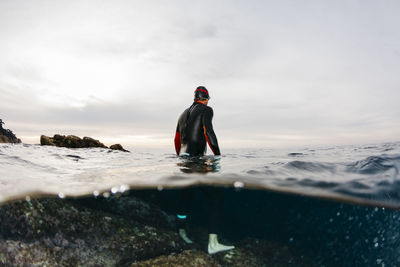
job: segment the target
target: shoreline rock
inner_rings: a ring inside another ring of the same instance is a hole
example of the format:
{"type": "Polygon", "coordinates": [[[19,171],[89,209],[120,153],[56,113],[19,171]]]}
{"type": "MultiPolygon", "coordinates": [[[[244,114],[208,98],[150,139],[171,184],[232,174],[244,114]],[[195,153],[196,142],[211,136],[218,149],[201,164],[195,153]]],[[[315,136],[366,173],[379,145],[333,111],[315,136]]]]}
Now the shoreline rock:
{"type": "MultiPolygon", "coordinates": [[[[41,135],[40,140],[40,144],[42,145],[62,147],[71,148],[108,148],[107,146],[106,146],[98,140],[94,139],[90,137],[85,137],[81,138],[77,136],[71,135],[64,136],[66,135],[56,134],[52,137],[41,135]]],[[[109,149],[115,150],[119,150],[125,152],[130,152],[124,149],[121,144],[115,144],[111,146],[110,145],[109,149]]]]}
{"type": "Polygon", "coordinates": [[[18,138],[16,136],[12,131],[8,129],[4,129],[2,125],[5,123],[0,118],[0,143],[21,143],[21,140],[18,138]]]}

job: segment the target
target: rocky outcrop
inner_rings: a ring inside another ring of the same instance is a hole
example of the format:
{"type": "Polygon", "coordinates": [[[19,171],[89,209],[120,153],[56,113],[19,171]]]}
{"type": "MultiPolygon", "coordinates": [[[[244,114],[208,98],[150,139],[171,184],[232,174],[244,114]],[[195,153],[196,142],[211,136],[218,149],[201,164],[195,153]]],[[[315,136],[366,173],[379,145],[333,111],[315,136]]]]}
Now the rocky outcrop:
{"type": "Polygon", "coordinates": [[[4,129],[3,126],[4,123],[1,118],[0,121],[0,143],[21,143],[21,140],[15,136],[15,135],[12,131],[8,129],[4,129]]]}
{"type": "Polygon", "coordinates": [[[72,135],[64,136],[66,135],[59,135],[57,134],[53,136],[55,137],[50,137],[43,135],[41,136],[40,141],[41,145],[48,145],[61,147],[76,148],[85,148],[96,147],[107,148],[104,144],[99,141],[89,137],[84,137],[82,140],[80,137],[72,135]]]}
{"type": "MultiPolygon", "coordinates": [[[[62,135],[57,134],[52,137],[47,136],[43,135],[40,138],[40,144],[43,145],[62,147],[73,148],[109,148],[106,146],[98,140],[94,139],[90,137],[85,137],[81,138],[77,136],[71,135],[66,135],[68,136],[62,135]]],[[[120,144],[116,144],[109,147],[113,150],[118,150],[126,152],[130,152],[124,149],[120,144]]]]}
{"type": "Polygon", "coordinates": [[[114,150],[118,150],[126,152],[130,152],[129,151],[124,149],[121,144],[113,144],[115,145],[111,145],[110,148],[110,149],[114,150]]]}

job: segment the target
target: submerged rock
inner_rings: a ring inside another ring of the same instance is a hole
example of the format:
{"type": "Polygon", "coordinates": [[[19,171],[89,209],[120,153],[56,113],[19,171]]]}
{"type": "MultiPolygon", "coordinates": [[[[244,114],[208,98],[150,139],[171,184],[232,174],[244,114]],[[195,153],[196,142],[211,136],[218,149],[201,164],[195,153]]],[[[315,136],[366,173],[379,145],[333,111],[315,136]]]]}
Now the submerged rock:
{"type": "MultiPolygon", "coordinates": [[[[256,266],[316,266],[310,259],[287,245],[275,242],[249,238],[234,244],[236,249],[211,255],[206,253],[208,232],[203,228],[191,228],[196,231],[188,233],[195,243],[191,245],[186,244],[176,233],[174,217],[161,210],[157,205],[145,202],[137,197],[135,192],[129,194],[119,197],[70,199],[48,198],[25,201],[19,201],[0,206],[0,266],[144,266],[241,266],[245,267],[256,266]]],[[[225,239],[221,236],[221,242],[227,244],[225,239]]]]}
{"type": "Polygon", "coordinates": [[[155,227],[175,231],[176,227],[175,222],[175,216],[168,214],[162,210],[156,205],[149,202],[146,202],[132,195],[124,195],[122,196],[113,196],[105,198],[103,197],[91,198],[83,198],[72,201],[84,206],[104,212],[117,215],[123,217],[128,220],[133,220],[136,222],[155,227]]]}
{"type": "Polygon", "coordinates": [[[29,201],[20,201],[0,206],[0,265],[33,266],[47,265],[52,266],[126,266],[138,261],[145,260],[159,256],[181,251],[188,247],[175,232],[159,229],[141,224],[132,219],[128,220],[121,216],[88,208],[68,200],[56,199],[41,199],[29,201]]]}
{"type": "Polygon", "coordinates": [[[62,237],[58,238],[65,243],[58,246],[50,239],[39,240],[34,242],[28,242],[12,240],[0,241],[0,265],[3,266],[115,266],[115,261],[112,256],[105,253],[99,253],[95,248],[84,248],[85,243],[78,239],[76,244],[73,243],[69,244],[67,240],[62,237]],[[66,247],[67,243],[71,247],[66,247]]]}
{"type": "Polygon", "coordinates": [[[289,247],[283,244],[251,238],[248,238],[237,244],[235,249],[222,253],[217,253],[212,257],[219,262],[222,266],[237,267],[260,266],[274,266],[278,267],[295,266],[300,266],[309,267],[316,266],[311,259],[306,256],[300,254],[292,248],[289,247]]]}
{"type": "Polygon", "coordinates": [[[145,267],[149,266],[166,267],[174,266],[179,267],[217,267],[222,266],[218,262],[214,260],[211,256],[201,251],[196,251],[186,250],[179,254],[173,253],[169,255],[162,256],[152,259],[140,262],[134,263],[130,267],[145,267]]]}
{"type": "Polygon", "coordinates": [[[16,136],[12,131],[8,129],[4,129],[3,126],[4,123],[1,118],[0,121],[0,143],[21,143],[21,140],[18,138],[16,136]]]}

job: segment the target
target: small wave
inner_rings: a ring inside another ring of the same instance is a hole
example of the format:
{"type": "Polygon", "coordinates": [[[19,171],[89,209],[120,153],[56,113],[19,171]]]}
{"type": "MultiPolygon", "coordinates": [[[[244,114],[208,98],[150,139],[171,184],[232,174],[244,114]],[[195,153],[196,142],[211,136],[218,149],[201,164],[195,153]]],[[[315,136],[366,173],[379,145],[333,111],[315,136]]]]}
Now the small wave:
{"type": "Polygon", "coordinates": [[[53,158],[61,160],[64,159],[60,154],[54,153],[50,155],[54,157],[53,158]]]}
{"type": "Polygon", "coordinates": [[[340,183],[332,182],[321,181],[317,181],[310,179],[304,179],[297,182],[300,185],[310,187],[322,188],[325,189],[337,187],[339,184],[340,183]]]}
{"type": "Polygon", "coordinates": [[[273,171],[266,168],[267,169],[261,170],[263,171],[257,170],[249,170],[245,173],[253,175],[258,175],[260,174],[269,175],[271,176],[277,173],[273,171]]]}
{"type": "Polygon", "coordinates": [[[378,147],[376,146],[366,146],[361,149],[363,149],[367,150],[374,149],[378,149],[378,147]]]}
{"type": "Polygon", "coordinates": [[[291,161],[285,165],[286,168],[299,170],[313,172],[324,172],[328,171],[329,172],[334,173],[336,168],[334,164],[322,163],[316,162],[296,161],[291,161]]]}
{"type": "Polygon", "coordinates": [[[396,177],[399,173],[398,168],[399,163],[400,165],[400,156],[391,157],[387,156],[371,156],[367,158],[348,165],[347,171],[352,173],[367,174],[375,174],[387,172],[389,170],[394,170],[396,177]]]}
{"type": "Polygon", "coordinates": [[[34,162],[24,159],[18,156],[5,156],[7,160],[8,163],[9,161],[9,164],[16,165],[22,165],[27,167],[31,167],[46,168],[46,166],[34,163],[34,162]]]}

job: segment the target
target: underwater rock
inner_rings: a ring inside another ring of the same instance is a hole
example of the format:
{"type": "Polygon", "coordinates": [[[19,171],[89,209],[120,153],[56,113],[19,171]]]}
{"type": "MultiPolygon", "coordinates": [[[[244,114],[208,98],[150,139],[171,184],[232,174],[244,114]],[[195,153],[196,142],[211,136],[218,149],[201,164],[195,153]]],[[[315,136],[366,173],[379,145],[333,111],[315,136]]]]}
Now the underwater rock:
{"type": "Polygon", "coordinates": [[[201,251],[196,251],[186,250],[181,253],[177,254],[173,253],[169,255],[165,256],[161,256],[156,258],[140,262],[134,263],[130,267],[145,267],[149,266],[166,267],[174,266],[179,267],[191,267],[189,266],[198,267],[217,267],[222,266],[217,262],[209,255],[201,251]]]}
{"type": "Polygon", "coordinates": [[[0,265],[35,266],[44,265],[55,266],[127,266],[133,263],[184,250],[187,246],[174,231],[159,229],[141,224],[131,219],[82,206],[70,200],[56,199],[40,199],[29,201],[20,201],[0,206],[0,265]]]}
{"type": "MultiPolygon", "coordinates": [[[[86,248],[81,244],[86,244],[81,240],[77,240],[76,243],[71,243],[71,247],[58,246],[49,239],[45,239],[39,241],[29,242],[10,240],[0,240],[0,265],[3,266],[115,266],[115,261],[111,255],[107,255],[107,253],[97,251],[95,248],[86,248]]],[[[65,242],[69,241],[63,240],[65,242]]]]}
{"type": "MultiPolygon", "coordinates": [[[[253,238],[245,238],[239,242],[233,243],[229,240],[225,240],[224,236],[219,236],[220,242],[226,245],[235,245],[234,249],[228,251],[216,253],[210,256],[221,266],[226,267],[274,266],[273,267],[299,266],[310,267],[317,266],[309,255],[303,255],[296,249],[287,245],[278,242],[253,238]]],[[[188,235],[195,243],[191,245],[197,249],[197,250],[206,252],[206,250],[208,243],[208,232],[206,228],[196,226],[194,227],[189,227],[188,235]]]]}
{"type": "Polygon", "coordinates": [[[118,150],[126,152],[130,152],[129,151],[124,149],[121,144],[113,144],[115,145],[111,145],[109,148],[113,150],[118,150]]]}
{"type": "MultiPolygon", "coordinates": [[[[281,243],[250,238],[245,239],[235,244],[235,249],[210,255],[206,253],[208,232],[206,228],[192,228],[193,232],[188,232],[195,242],[192,246],[187,244],[176,234],[174,217],[164,212],[155,204],[146,202],[136,196],[136,191],[119,197],[71,199],[47,198],[21,201],[0,205],[0,266],[144,266],[296,266],[317,266],[309,257],[301,254],[295,249],[281,243]]],[[[225,244],[232,244],[228,242],[221,235],[221,242],[225,244]]]]}
{"type": "Polygon", "coordinates": [[[5,123],[0,118],[0,143],[21,143],[21,140],[15,136],[15,135],[12,131],[8,129],[4,129],[2,125],[5,123]]]}
{"type": "Polygon", "coordinates": [[[71,135],[66,136],[64,135],[59,135],[57,134],[53,136],[55,137],[50,137],[43,135],[41,136],[40,141],[41,145],[47,145],[60,147],[75,148],[90,148],[94,147],[107,148],[104,144],[99,141],[89,137],[83,137],[83,139],[77,136],[71,135]]]}
{"type": "Polygon", "coordinates": [[[149,202],[146,202],[136,197],[135,192],[131,195],[111,196],[106,198],[102,197],[92,198],[94,197],[82,198],[75,200],[70,200],[83,206],[109,213],[121,216],[129,220],[133,220],[140,223],[151,226],[175,231],[176,227],[175,222],[175,216],[168,214],[162,210],[156,205],[149,202]]]}
{"type": "Polygon", "coordinates": [[[251,238],[243,239],[239,244],[235,244],[235,249],[225,252],[214,254],[213,258],[223,266],[230,267],[266,266],[286,267],[287,266],[301,266],[308,267],[317,266],[310,259],[305,256],[298,253],[294,249],[279,243],[251,238]]]}

